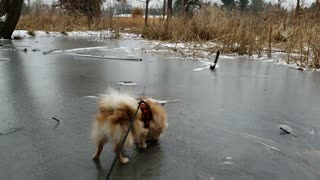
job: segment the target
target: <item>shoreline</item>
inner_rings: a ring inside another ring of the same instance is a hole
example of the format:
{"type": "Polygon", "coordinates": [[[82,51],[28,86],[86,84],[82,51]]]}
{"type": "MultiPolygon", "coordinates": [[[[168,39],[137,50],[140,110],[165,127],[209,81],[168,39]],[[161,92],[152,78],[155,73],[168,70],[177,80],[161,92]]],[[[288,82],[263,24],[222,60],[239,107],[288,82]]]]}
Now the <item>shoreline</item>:
{"type": "MultiPolygon", "coordinates": [[[[201,61],[206,61],[210,62],[214,57],[216,51],[221,48],[221,44],[214,42],[210,41],[202,42],[173,42],[154,40],[145,39],[139,34],[120,32],[118,34],[114,31],[105,30],[99,31],[81,31],[59,32],[34,31],[30,32],[26,30],[15,30],[12,36],[14,40],[37,37],[60,37],[83,38],[88,38],[111,39],[125,39],[142,40],[146,40],[147,42],[152,48],[144,51],[152,53],[157,53],[166,52],[175,53],[179,56],[185,59],[195,59],[201,61]]],[[[300,66],[298,62],[288,64],[284,58],[288,55],[286,52],[279,51],[278,49],[273,49],[274,53],[272,58],[267,57],[266,53],[259,57],[256,53],[251,56],[247,55],[229,54],[224,54],[220,57],[224,58],[247,57],[252,60],[263,62],[270,62],[279,65],[285,66],[289,68],[296,69],[301,71],[305,71],[320,72],[320,68],[313,68],[300,66]]],[[[291,56],[296,56],[299,54],[291,54],[291,56]]]]}

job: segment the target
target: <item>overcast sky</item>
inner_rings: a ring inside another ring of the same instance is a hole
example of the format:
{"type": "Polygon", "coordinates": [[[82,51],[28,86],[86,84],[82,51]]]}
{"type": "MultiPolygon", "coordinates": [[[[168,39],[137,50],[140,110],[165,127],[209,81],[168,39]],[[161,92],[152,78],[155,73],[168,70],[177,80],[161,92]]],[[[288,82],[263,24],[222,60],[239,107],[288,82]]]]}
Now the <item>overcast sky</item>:
{"type": "MultiPolygon", "coordinates": [[[[127,0],[129,3],[135,6],[142,6],[144,5],[143,1],[145,0],[127,0]]],[[[284,5],[287,7],[294,7],[296,3],[296,0],[284,0],[287,2],[284,5]]],[[[160,6],[162,4],[163,0],[151,0],[150,5],[153,6],[160,6]]],[[[300,0],[303,1],[307,4],[312,4],[310,3],[315,2],[315,0],[300,0]]],[[[205,1],[209,1],[216,2],[222,5],[221,0],[203,0],[205,1]]],[[[53,3],[51,2],[55,0],[41,0],[44,2],[49,3],[53,3]]],[[[279,0],[266,0],[264,1],[268,2],[272,1],[271,2],[275,3],[279,0]]],[[[33,1],[37,1],[35,0],[30,0],[33,1]]]]}

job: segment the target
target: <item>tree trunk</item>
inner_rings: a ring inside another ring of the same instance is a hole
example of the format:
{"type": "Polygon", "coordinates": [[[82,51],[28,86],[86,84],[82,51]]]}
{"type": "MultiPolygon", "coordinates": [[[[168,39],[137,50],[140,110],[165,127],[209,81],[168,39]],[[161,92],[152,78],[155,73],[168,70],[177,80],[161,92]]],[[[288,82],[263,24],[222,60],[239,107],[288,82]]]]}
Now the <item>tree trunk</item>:
{"type": "Polygon", "coordinates": [[[163,19],[165,19],[166,11],[166,0],[164,0],[163,3],[163,19]]]}
{"type": "Polygon", "coordinates": [[[182,8],[184,15],[187,15],[188,13],[188,6],[189,0],[182,0],[182,8]]]}
{"type": "Polygon", "coordinates": [[[300,10],[300,0],[297,0],[296,13],[296,15],[298,15],[300,10]]]}
{"type": "Polygon", "coordinates": [[[168,8],[167,13],[167,20],[171,19],[173,11],[172,10],[172,0],[168,0],[168,5],[167,10],[168,8]]]}
{"type": "Polygon", "coordinates": [[[31,13],[31,4],[30,0],[28,0],[27,8],[27,12],[28,14],[31,13]]]}
{"type": "Polygon", "coordinates": [[[0,38],[9,39],[11,39],[12,34],[15,28],[20,17],[21,10],[23,2],[23,0],[0,0],[0,38]]]}
{"type": "Polygon", "coordinates": [[[93,24],[93,8],[91,3],[90,0],[86,0],[85,2],[86,4],[85,3],[86,9],[86,14],[87,18],[88,28],[91,29],[91,25],[93,24]]]}
{"type": "Polygon", "coordinates": [[[281,6],[283,2],[283,0],[278,0],[278,1],[277,5],[280,10],[281,8],[281,6]]]}
{"type": "Polygon", "coordinates": [[[144,27],[147,28],[148,26],[148,8],[150,0],[146,0],[145,14],[145,22],[144,27]]]}

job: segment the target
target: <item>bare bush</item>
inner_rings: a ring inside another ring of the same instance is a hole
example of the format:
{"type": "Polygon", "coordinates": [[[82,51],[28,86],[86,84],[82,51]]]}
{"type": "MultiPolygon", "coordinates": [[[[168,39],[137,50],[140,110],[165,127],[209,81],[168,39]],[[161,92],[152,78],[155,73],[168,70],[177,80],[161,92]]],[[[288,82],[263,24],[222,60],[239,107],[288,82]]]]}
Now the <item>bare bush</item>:
{"type": "Polygon", "coordinates": [[[142,17],[144,13],[144,10],[142,8],[136,7],[134,8],[133,8],[132,12],[132,16],[133,18],[138,17],[142,17]]]}

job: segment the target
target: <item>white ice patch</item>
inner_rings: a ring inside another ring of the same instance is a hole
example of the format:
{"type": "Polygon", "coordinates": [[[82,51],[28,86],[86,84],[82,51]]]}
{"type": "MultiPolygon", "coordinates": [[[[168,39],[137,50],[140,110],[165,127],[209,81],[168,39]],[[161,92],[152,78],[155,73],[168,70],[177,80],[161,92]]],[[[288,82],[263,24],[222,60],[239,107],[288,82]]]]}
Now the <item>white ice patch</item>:
{"type": "Polygon", "coordinates": [[[7,61],[11,59],[8,58],[0,58],[0,61],[7,61]]]}
{"type": "Polygon", "coordinates": [[[7,18],[7,14],[4,14],[4,15],[0,17],[0,22],[5,22],[7,18]]]}
{"type": "Polygon", "coordinates": [[[170,102],[174,102],[181,101],[180,99],[168,100],[160,100],[152,98],[149,98],[150,100],[156,102],[160,104],[165,104],[170,102]]]}
{"type": "Polygon", "coordinates": [[[309,131],[310,136],[311,135],[314,135],[315,133],[315,131],[313,129],[309,131]]]}
{"type": "Polygon", "coordinates": [[[193,69],[193,71],[201,71],[205,69],[209,69],[211,67],[209,66],[205,66],[207,67],[202,67],[193,69]]]}
{"type": "Polygon", "coordinates": [[[224,165],[230,165],[234,164],[230,161],[226,161],[220,164],[224,165]]]}
{"type": "Polygon", "coordinates": [[[247,75],[239,75],[239,77],[243,77],[254,78],[271,78],[271,76],[261,76],[247,75]]]}
{"type": "Polygon", "coordinates": [[[261,141],[261,139],[264,139],[262,138],[258,138],[255,136],[254,136],[247,134],[243,134],[245,137],[262,145],[278,152],[281,152],[279,149],[273,146],[267,144],[261,141]]]}
{"type": "Polygon", "coordinates": [[[99,46],[95,47],[91,47],[77,48],[65,50],[62,51],[66,52],[71,52],[78,51],[91,50],[104,49],[108,47],[109,46],[99,46]]]}
{"type": "Polygon", "coordinates": [[[86,98],[97,99],[97,97],[95,96],[85,96],[82,98],[86,98]]]}
{"type": "Polygon", "coordinates": [[[99,46],[95,47],[89,47],[77,48],[62,50],[52,50],[49,52],[48,50],[48,53],[54,54],[59,53],[63,53],[74,52],[78,51],[91,50],[96,50],[105,49],[108,47],[106,46],[99,46]]]}
{"type": "Polygon", "coordinates": [[[128,56],[134,56],[136,55],[135,50],[136,49],[125,47],[126,46],[121,46],[119,47],[118,47],[110,49],[100,49],[98,50],[105,51],[112,51],[121,53],[123,52],[128,54],[128,56]]]}
{"type": "Polygon", "coordinates": [[[232,160],[232,157],[229,156],[224,159],[228,160],[232,160]]]}
{"type": "Polygon", "coordinates": [[[130,86],[134,86],[138,84],[130,81],[123,81],[116,84],[119,84],[117,85],[130,86]]]}
{"type": "MultiPolygon", "coordinates": [[[[193,69],[193,71],[201,71],[207,69],[209,69],[211,65],[214,65],[214,63],[208,63],[210,64],[206,66],[193,69]]],[[[216,69],[220,67],[218,63],[215,68],[216,68],[216,69]]]]}

